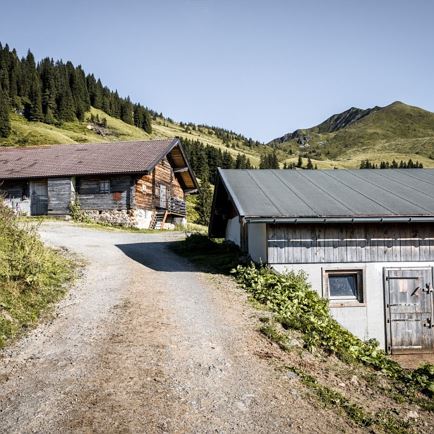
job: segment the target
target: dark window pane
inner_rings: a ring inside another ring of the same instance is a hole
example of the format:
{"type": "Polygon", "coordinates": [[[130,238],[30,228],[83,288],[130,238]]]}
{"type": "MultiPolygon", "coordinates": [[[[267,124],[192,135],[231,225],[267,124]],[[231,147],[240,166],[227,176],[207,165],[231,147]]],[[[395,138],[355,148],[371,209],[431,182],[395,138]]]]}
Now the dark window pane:
{"type": "Polygon", "coordinates": [[[110,191],[110,181],[108,180],[103,180],[99,182],[99,192],[102,193],[109,193],[110,191]]]}
{"type": "Polygon", "coordinates": [[[329,289],[331,297],[353,297],[357,298],[357,274],[337,274],[333,275],[329,274],[329,289]]]}

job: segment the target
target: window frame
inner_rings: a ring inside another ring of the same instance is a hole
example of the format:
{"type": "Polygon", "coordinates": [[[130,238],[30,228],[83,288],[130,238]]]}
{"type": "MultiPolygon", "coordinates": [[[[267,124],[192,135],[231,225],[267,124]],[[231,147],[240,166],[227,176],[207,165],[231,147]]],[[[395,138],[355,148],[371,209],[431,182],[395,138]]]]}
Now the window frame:
{"type": "Polygon", "coordinates": [[[366,286],[365,269],[361,268],[327,268],[323,270],[323,296],[328,299],[330,303],[330,307],[361,307],[366,306],[366,286]],[[355,296],[332,296],[330,293],[330,288],[329,277],[338,275],[356,275],[357,295],[355,296]]]}
{"type": "Polygon", "coordinates": [[[102,179],[98,181],[98,194],[110,194],[111,190],[111,184],[110,179],[102,179]],[[108,188],[103,188],[103,186],[107,186],[108,184],[108,188]]]}

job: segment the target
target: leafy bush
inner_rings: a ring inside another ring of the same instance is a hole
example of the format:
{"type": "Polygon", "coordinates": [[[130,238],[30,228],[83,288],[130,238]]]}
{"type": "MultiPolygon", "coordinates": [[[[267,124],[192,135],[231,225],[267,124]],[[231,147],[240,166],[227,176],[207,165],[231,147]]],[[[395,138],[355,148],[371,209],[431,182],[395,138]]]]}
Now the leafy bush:
{"type": "Polygon", "coordinates": [[[82,211],[78,198],[74,201],[70,202],[69,207],[72,219],[76,222],[86,223],[90,223],[92,220],[82,211]]]}
{"type": "Polygon", "coordinates": [[[342,327],[330,314],[328,306],[328,301],[319,296],[317,292],[313,291],[303,272],[289,272],[285,274],[278,274],[265,267],[257,267],[253,264],[249,266],[238,266],[233,272],[238,282],[258,301],[277,314],[278,319],[284,327],[291,328],[302,332],[306,347],[310,349],[317,347],[336,355],[345,362],[359,362],[372,367],[383,372],[391,378],[401,381],[407,385],[431,395],[434,393],[434,365],[426,365],[412,372],[404,369],[397,363],[389,358],[379,347],[375,340],[364,342],[342,327]]]}
{"type": "Polygon", "coordinates": [[[56,300],[63,294],[62,284],[72,277],[72,262],[51,249],[45,247],[35,232],[34,227],[19,224],[11,210],[4,205],[0,198],[0,348],[5,344],[6,340],[15,335],[24,327],[29,325],[37,319],[47,305],[56,300]]]}

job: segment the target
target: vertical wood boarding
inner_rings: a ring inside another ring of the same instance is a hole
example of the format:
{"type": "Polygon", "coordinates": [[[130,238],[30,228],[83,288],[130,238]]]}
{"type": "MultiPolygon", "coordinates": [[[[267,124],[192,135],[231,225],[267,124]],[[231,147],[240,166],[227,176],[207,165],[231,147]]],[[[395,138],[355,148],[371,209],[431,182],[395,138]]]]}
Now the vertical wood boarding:
{"type": "Polygon", "coordinates": [[[434,261],[434,226],[428,223],[410,224],[384,224],[312,225],[292,225],[288,224],[268,225],[267,231],[268,237],[268,257],[271,264],[287,263],[334,263],[379,262],[409,262],[434,261]]]}

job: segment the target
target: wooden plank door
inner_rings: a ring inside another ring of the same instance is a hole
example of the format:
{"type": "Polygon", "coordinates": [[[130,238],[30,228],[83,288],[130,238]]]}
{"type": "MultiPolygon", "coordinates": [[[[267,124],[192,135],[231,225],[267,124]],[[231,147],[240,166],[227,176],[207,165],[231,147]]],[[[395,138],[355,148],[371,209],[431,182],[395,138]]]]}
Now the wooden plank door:
{"type": "Polygon", "coordinates": [[[425,268],[403,269],[391,268],[385,270],[386,319],[386,328],[387,348],[388,352],[395,354],[426,352],[432,352],[434,340],[433,307],[433,270],[430,266],[425,268]]]}
{"type": "Polygon", "coordinates": [[[167,188],[165,185],[161,184],[160,185],[160,208],[167,208],[167,188]]]}
{"type": "Polygon", "coordinates": [[[31,213],[31,215],[44,215],[48,213],[48,185],[46,180],[44,181],[32,181],[30,184],[31,213]]]}

